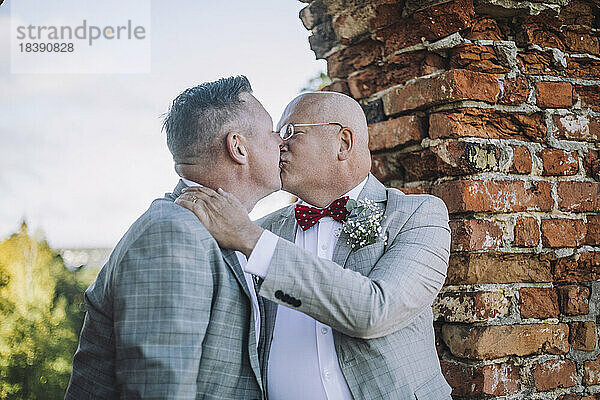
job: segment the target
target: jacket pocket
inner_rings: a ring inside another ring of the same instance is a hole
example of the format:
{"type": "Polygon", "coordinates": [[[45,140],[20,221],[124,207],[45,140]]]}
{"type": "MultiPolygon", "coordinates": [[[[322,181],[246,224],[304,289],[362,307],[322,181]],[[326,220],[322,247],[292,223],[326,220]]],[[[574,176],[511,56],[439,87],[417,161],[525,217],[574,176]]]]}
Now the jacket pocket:
{"type": "Polygon", "coordinates": [[[452,389],[446,381],[443,375],[441,374],[436,375],[417,388],[414,393],[416,400],[451,400],[451,395],[452,389]]]}

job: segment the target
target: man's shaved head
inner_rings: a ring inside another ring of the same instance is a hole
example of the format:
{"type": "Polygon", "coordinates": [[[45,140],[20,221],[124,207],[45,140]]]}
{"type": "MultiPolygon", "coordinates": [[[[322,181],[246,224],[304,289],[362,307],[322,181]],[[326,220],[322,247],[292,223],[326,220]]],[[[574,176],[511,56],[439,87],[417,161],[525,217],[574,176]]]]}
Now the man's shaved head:
{"type": "Polygon", "coordinates": [[[295,109],[298,117],[311,116],[319,116],[322,122],[338,122],[355,130],[357,134],[363,135],[368,138],[368,131],[366,118],[360,104],[355,100],[347,95],[335,92],[309,92],[300,95],[290,102],[284,111],[282,118],[283,121],[289,113],[295,109]]]}
{"type": "Polygon", "coordinates": [[[305,200],[314,193],[326,193],[328,188],[335,192],[342,191],[341,195],[353,187],[368,175],[371,164],[370,154],[368,146],[368,128],[364,111],[357,101],[346,95],[334,92],[311,92],[299,95],[288,104],[277,127],[279,131],[284,124],[338,123],[342,126],[332,125],[299,127],[294,131],[301,132],[286,141],[287,145],[282,153],[282,182],[284,188],[305,200]]]}

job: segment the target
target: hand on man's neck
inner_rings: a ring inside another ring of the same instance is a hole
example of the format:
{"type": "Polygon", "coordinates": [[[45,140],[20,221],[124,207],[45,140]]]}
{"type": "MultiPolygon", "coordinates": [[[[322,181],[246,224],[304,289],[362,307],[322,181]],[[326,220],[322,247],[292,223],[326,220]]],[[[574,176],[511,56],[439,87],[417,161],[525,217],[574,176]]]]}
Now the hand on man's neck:
{"type": "Polygon", "coordinates": [[[242,204],[249,214],[259,200],[251,196],[252,192],[247,189],[243,183],[239,182],[233,177],[226,173],[220,173],[216,174],[199,170],[200,166],[196,165],[176,164],[175,168],[180,177],[216,191],[220,188],[236,197],[242,204]]]}

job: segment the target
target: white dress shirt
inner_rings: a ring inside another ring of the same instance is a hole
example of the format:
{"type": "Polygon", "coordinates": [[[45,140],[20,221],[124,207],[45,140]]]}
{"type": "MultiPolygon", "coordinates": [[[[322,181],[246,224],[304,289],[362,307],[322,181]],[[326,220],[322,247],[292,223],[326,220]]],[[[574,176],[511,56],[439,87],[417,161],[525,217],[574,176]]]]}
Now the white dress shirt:
{"type": "MultiPolygon", "coordinates": [[[[352,400],[353,398],[339,365],[331,328],[296,310],[279,304],[268,363],[268,397],[273,400],[352,400]]],[[[304,231],[298,225],[296,233],[295,244],[321,257],[331,261],[342,224],[329,217],[324,217],[312,227],[304,231]]],[[[277,243],[278,237],[265,229],[256,245],[244,270],[263,278],[267,275],[269,265],[277,243]]],[[[355,201],[367,181],[366,177],[361,183],[345,194],[355,201]]]]}
{"type": "MultiPolygon", "coordinates": [[[[261,325],[260,310],[256,293],[252,274],[245,272],[244,275],[251,297],[253,317],[256,335],[256,343],[257,349],[260,336],[260,329],[261,325]]],[[[247,263],[246,256],[242,253],[237,251],[235,252],[241,267],[244,271],[247,263]]],[[[262,255],[259,251],[255,256],[254,251],[251,255],[250,259],[257,259],[255,262],[262,263],[266,262],[269,263],[272,256],[272,252],[267,260],[262,260],[258,259],[262,255]]],[[[183,178],[180,179],[189,187],[198,186],[202,186],[197,183],[183,178]]]]}

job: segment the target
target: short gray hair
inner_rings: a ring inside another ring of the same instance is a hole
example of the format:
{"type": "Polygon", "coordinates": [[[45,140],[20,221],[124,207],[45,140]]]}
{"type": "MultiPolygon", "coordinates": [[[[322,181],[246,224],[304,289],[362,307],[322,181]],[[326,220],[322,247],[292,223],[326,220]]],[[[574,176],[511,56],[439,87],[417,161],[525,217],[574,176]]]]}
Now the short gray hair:
{"type": "Polygon", "coordinates": [[[244,102],[240,98],[241,93],[252,93],[252,88],[247,78],[242,75],[233,77],[223,78],[216,81],[208,82],[187,89],[175,98],[163,123],[163,129],[166,133],[168,147],[173,156],[175,162],[184,162],[191,159],[205,159],[212,149],[224,125],[233,120],[238,116],[244,102]]]}

